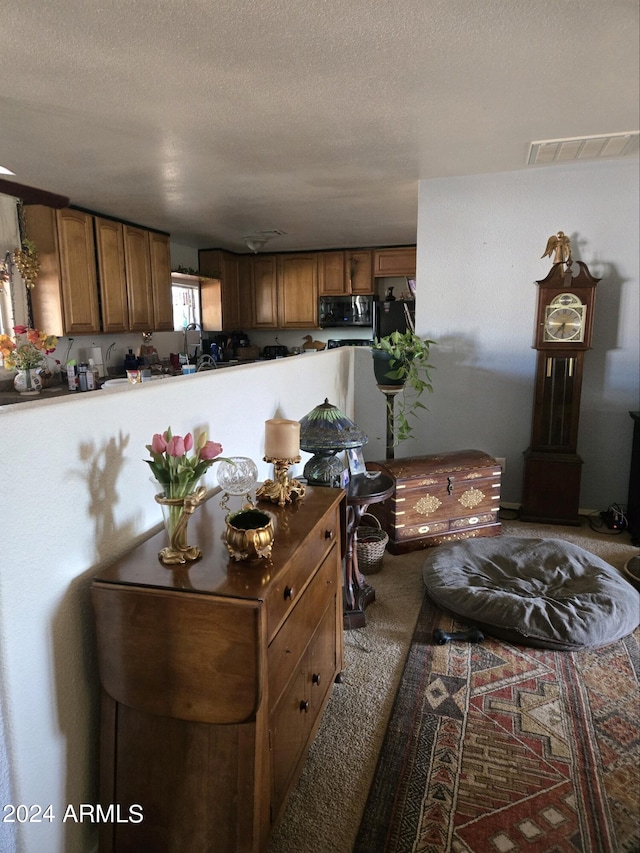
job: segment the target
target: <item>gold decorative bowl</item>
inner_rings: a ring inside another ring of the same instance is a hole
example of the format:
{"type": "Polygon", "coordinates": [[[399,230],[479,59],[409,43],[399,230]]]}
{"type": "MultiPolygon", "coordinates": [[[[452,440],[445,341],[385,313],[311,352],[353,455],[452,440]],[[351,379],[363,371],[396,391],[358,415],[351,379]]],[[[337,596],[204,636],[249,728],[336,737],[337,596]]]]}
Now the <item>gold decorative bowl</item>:
{"type": "Polygon", "coordinates": [[[224,536],[228,551],[236,561],[269,558],[274,538],[274,529],[271,516],[265,512],[254,508],[244,508],[236,512],[229,514],[226,518],[226,528],[224,536]]]}

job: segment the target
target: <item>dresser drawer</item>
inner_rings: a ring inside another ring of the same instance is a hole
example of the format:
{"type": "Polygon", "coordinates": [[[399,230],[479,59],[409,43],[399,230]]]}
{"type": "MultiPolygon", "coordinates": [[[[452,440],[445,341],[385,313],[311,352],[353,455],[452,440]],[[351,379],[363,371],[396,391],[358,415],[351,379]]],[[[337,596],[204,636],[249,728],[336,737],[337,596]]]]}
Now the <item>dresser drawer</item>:
{"type": "MultiPolygon", "coordinates": [[[[320,713],[327,696],[331,690],[336,676],[342,666],[338,661],[338,650],[336,646],[336,607],[332,603],[327,609],[318,629],[315,634],[309,649],[310,697],[311,712],[316,718],[320,713]]],[[[340,608],[342,605],[342,596],[340,595],[340,608]]]]}
{"type": "MultiPolygon", "coordinates": [[[[304,595],[300,598],[268,648],[269,696],[269,704],[272,708],[277,702],[293,671],[299,664],[300,659],[310,641],[317,623],[318,615],[322,613],[329,602],[335,602],[335,597],[340,591],[338,587],[337,546],[327,556],[318,571],[312,579],[304,595]]],[[[335,649],[335,636],[331,640],[335,649]]]]}
{"type": "Polygon", "coordinates": [[[336,606],[330,602],[321,617],[311,641],[298,666],[270,715],[270,734],[272,793],[272,820],[277,821],[288,792],[302,769],[306,755],[320,721],[322,711],[330,693],[336,672],[336,606]]]}
{"type": "Polygon", "coordinates": [[[295,606],[312,577],[313,572],[322,561],[333,544],[339,541],[340,533],[340,516],[337,508],[326,513],[318,524],[316,524],[306,539],[303,546],[295,555],[289,566],[270,586],[265,599],[267,618],[267,629],[268,643],[272,640],[285,619],[295,606]]]}

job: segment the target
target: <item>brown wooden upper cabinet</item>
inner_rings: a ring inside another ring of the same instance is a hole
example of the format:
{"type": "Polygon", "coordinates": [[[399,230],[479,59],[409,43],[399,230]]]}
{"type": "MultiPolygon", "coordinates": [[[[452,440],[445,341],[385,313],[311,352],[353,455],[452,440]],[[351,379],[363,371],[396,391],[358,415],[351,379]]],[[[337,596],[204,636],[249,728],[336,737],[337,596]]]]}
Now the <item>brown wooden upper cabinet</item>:
{"type": "Polygon", "coordinates": [[[151,278],[151,286],[153,297],[153,329],[159,331],[173,331],[173,308],[171,284],[171,273],[170,240],[169,235],[149,230],[148,235],[151,278]]]}
{"type": "Polygon", "coordinates": [[[373,276],[372,272],[373,256],[372,250],[366,250],[350,251],[346,250],[324,252],[318,253],[318,290],[320,295],[334,295],[369,294],[373,292],[373,276]]]}
{"type": "Polygon", "coordinates": [[[70,208],[57,210],[39,205],[24,207],[27,234],[36,246],[41,265],[37,284],[31,293],[34,323],[36,327],[58,336],[112,332],[167,330],[173,329],[169,248],[169,236],[135,227],[70,208]]]}
{"type": "Polygon", "coordinates": [[[373,275],[376,277],[384,277],[405,276],[414,278],[416,274],[416,246],[410,246],[408,247],[399,247],[379,249],[375,249],[373,253],[373,275]]]}
{"type": "Polygon", "coordinates": [[[251,258],[251,282],[253,313],[252,328],[312,328],[317,326],[318,268],[318,254],[313,252],[276,255],[256,255],[251,258]]]}
{"type": "Polygon", "coordinates": [[[251,323],[252,328],[278,328],[277,255],[255,255],[250,260],[250,270],[253,313],[251,323]]]}
{"type": "Polygon", "coordinates": [[[127,292],[129,311],[129,328],[133,330],[144,331],[152,328],[153,318],[153,297],[151,285],[151,270],[147,232],[142,229],[126,225],[124,231],[125,266],[127,283],[127,292]]]}
{"type": "Polygon", "coordinates": [[[31,291],[33,321],[36,328],[58,336],[72,334],[95,333],[101,331],[92,215],[71,209],[54,209],[41,205],[25,206],[24,213],[28,238],[35,244],[40,263],[40,269],[36,285],[31,291]]]}
{"type": "Polygon", "coordinates": [[[118,221],[96,217],[95,225],[96,248],[100,288],[103,331],[115,333],[128,331],[129,325],[127,286],[125,267],[123,225],[118,221]]]}
{"type": "Polygon", "coordinates": [[[372,294],[374,290],[374,276],[416,276],[416,246],[399,248],[343,250],[329,251],[239,255],[223,250],[199,250],[199,273],[204,277],[201,283],[203,321],[206,329],[233,330],[243,328],[270,329],[310,329],[318,326],[318,295],[372,294]]]}
{"type": "Polygon", "coordinates": [[[278,256],[278,311],[279,325],[283,328],[310,328],[318,325],[318,266],[316,253],[282,255],[278,256]]]}
{"type": "Polygon", "coordinates": [[[123,229],[129,321],[129,330],[134,331],[156,330],[160,331],[173,330],[169,236],[126,224],[123,229]]]}
{"type": "Polygon", "coordinates": [[[249,286],[240,281],[240,266],[245,261],[243,257],[221,250],[199,250],[199,272],[203,278],[201,282],[201,304],[204,329],[231,331],[241,329],[249,324],[251,316],[249,286]]]}

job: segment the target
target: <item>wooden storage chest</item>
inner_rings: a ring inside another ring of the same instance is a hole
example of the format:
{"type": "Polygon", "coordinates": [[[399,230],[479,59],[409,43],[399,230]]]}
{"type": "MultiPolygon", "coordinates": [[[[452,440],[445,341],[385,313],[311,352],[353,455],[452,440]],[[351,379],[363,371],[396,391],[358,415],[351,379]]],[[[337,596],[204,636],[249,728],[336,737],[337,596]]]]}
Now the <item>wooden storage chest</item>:
{"type": "Polygon", "coordinates": [[[384,471],[396,481],[394,495],[383,503],[370,507],[368,511],[377,517],[389,537],[387,548],[392,554],[399,554],[464,538],[499,535],[501,531],[499,515],[501,468],[493,457],[477,449],[367,463],[368,469],[384,471]]]}

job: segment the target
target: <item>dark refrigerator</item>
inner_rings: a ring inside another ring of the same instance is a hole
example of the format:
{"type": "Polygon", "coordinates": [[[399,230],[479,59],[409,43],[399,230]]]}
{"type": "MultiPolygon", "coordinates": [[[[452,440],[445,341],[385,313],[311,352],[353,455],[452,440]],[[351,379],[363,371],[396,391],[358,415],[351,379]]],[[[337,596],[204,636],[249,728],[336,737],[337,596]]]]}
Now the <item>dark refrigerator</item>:
{"type": "Polygon", "coordinates": [[[410,324],[415,329],[415,300],[402,300],[398,299],[393,301],[385,301],[381,300],[373,302],[373,324],[375,338],[385,337],[395,330],[405,333],[410,324]]]}

